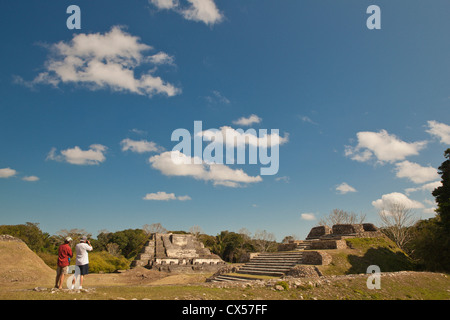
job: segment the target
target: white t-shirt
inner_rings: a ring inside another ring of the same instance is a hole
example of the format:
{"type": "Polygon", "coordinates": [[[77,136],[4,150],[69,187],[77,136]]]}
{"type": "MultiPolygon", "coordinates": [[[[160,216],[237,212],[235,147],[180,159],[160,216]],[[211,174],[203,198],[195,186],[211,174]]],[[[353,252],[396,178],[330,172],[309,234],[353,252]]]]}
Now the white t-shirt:
{"type": "Polygon", "coordinates": [[[86,251],[91,251],[93,250],[92,246],[91,246],[86,243],[80,243],[75,246],[76,253],[76,265],[84,265],[89,263],[88,256],[88,252],[86,251]]]}

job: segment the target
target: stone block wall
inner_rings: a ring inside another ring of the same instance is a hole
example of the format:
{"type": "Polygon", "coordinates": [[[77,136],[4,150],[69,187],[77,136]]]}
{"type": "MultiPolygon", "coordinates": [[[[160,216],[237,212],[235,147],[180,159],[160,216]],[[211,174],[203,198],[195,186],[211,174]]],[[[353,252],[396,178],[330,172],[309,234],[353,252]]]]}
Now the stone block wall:
{"type": "Polygon", "coordinates": [[[318,241],[312,241],[310,249],[314,250],[315,248],[316,250],[323,249],[343,249],[347,248],[346,241],[344,240],[322,240],[318,241]]]}
{"type": "Polygon", "coordinates": [[[305,251],[303,254],[302,260],[302,264],[309,265],[328,265],[331,263],[332,259],[331,255],[325,252],[313,251],[305,251]]]}
{"type": "Polygon", "coordinates": [[[345,235],[358,233],[362,233],[365,231],[363,225],[361,224],[337,224],[332,226],[332,233],[335,235],[345,235]]]}
{"type": "Polygon", "coordinates": [[[330,227],[326,226],[318,226],[312,228],[306,239],[317,239],[323,236],[330,234],[332,231],[332,229],[330,227]]]}

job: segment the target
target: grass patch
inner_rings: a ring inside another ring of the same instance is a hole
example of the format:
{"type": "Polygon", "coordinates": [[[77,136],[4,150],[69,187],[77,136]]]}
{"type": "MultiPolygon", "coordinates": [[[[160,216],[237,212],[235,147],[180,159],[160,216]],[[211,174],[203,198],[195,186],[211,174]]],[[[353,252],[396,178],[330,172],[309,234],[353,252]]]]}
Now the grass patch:
{"type": "Polygon", "coordinates": [[[332,256],[332,261],[330,265],[326,266],[319,266],[320,271],[325,275],[334,275],[353,274],[366,273],[367,269],[370,265],[375,265],[379,266],[382,272],[386,272],[410,270],[414,270],[414,264],[410,258],[389,239],[384,237],[382,238],[354,238],[346,239],[348,248],[337,250],[324,250],[332,256]]]}

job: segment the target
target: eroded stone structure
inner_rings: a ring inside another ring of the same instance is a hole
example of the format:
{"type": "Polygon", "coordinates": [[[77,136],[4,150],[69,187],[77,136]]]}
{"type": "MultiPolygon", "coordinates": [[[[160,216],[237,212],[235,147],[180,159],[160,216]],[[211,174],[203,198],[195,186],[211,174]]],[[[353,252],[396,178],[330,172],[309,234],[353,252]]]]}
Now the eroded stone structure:
{"type": "Polygon", "coordinates": [[[199,241],[192,234],[165,234],[153,233],[150,237],[141,252],[132,263],[131,267],[143,266],[152,269],[156,269],[160,271],[177,272],[214,272],[219,268],[224,266],[225,262],[218,256],[212,253],[199,241]]]}
{"type": "Polygon", "coordinates": [[[331,228],[327,226],[320,226],[312,228],[306,239],[307,240],[327,240],[344,239],[350,237],[366,238],[375,237],[379,237],[383,235],[373,224],[369,223],[365,223],[363,224],[337,224],[332,226],[331,228]]]}

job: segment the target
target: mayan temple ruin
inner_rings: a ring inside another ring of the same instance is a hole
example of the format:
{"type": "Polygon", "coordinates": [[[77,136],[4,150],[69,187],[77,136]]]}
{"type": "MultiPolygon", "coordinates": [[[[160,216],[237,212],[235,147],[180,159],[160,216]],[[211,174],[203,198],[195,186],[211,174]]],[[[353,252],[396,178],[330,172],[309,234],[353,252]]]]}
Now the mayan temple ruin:
{"type": "Polygon", "coordinates": [[[199,241],[192,234],[167,234],[153,233],[143,248],[141,252],[132,263],[131,267],[136,267],[140,266],[161,271],[174,272],[214,272],[225,265],[225,262],[218,256],[212,253],[199,241]]]}
{"type": "Polygon", "coordinates": [[[241,266],[229,268],[223,268],[207,280],[212,282],[233,281],[245,281],[254,280],[261,276],[282,277],[286,275],[303,276],[321,276],[320,271],[314,266],[329,265],[332,261],[332,257],[326,250],[341,249],[345,249],[347,246],[345,239],[350,238],[372,238],[383,237],[383,234],[372,224],[366,223],[364,224],[338,224],[331,227],[325,226],[319,226],[312,228],[305,240],[298,240],[283,244],[278,247],[278,252],[253,253],[250,260],[241,266]]]}

